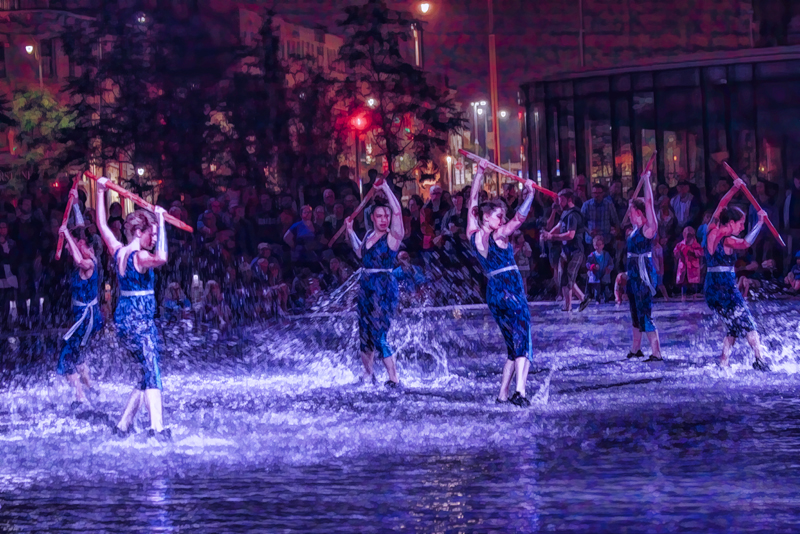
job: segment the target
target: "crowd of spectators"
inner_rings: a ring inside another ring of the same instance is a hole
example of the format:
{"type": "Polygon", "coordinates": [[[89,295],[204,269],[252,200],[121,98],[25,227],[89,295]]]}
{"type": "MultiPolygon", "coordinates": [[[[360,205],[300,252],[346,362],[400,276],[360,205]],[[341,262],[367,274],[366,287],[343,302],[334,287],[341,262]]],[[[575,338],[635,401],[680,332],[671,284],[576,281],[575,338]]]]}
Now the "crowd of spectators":
{"type": "MultiPolygon", "coordinates": [[[[158,201],[169,213],[196,228],[193,235],[169,226],[169,263],[157,273],[157,296],[162,320],[175,323],[193,317],[198,324],[222,330],[258,318],[271,318],[325,306],[339,287],[347,283],[360,266],[343,232],[333,243],[332,239],[358,205],[362,194],[346,166],[337,172],[315,175],[295,194],[273,194],[238,179],[224,193],[213,191],[196,175],[186,191],[162,190],[158,201]]],[[[39,187],[25,196],[0,196],[0,327],[22,326],[33,316],[56,327],[68,321],[70,259],[55,261],[54,254],[67,191],[39,187]]],[[[466,237],[468,189],[451,193],[435,185],[429,188],[427,201],[417,194],[403,200],[406,236],[395,273],[402,285],[405,305],[439,305],[481,303],[483,278],[466,237]]],[[[659,277],[660,298],[696,298],[702,290],[704,264],[701,243],[714,207],[733,183],[723,177],[708,197],[683,178],[672,188],[660,183],[655,191],[659,230],[652,249],[659,277]]],[[[577,284],[599,303],[624,298],[625,238],[631,227],[625,219],[628,202],[621,183],[615,180],[608,188],[579,176],[572,185],[579,240],[584,253],[577,284]]],[[[789,241],[789,251],[781,250],[766,229],[736,265],[743,293],[800,291],[800,260],[794,254],[800,246],[800,175],[797,171],[784,198],[778,199],[775,185],[759,181],[752,192],[789,241]]],[[[531,299],[555,299],[559,290],[553,276],[565,254],[561,243],[541,240],[542,230],[551,230],[563,215],[561,204],[538,194],[526,222],[511,240],[516,260],[531,299]]],[[[76,232],[95,248],[99,263],[103,312],[109,316],[114,308],[116,285],[109,257],[98,234],[92,208],[83,207],[86,225],[76,232]]],[[[125,242],[123,210],[117,202],[109,207],[109,225],[121,242],[125,242]]],[[[522,198],[517,184],[504,184],[501,193],[511,217],[522,198]]],[[[748,228],[758,217],[745,198],[737,198],[733,202],[748,215],[748,228]]],[[[356,232],[364,235],[367,230],[363,216],[355,221],[356,232]]],[[[378,176],[372,170],[364,194],[378,176]]],[[[400,184],[392,185],[399,197],[400,184]]]]}

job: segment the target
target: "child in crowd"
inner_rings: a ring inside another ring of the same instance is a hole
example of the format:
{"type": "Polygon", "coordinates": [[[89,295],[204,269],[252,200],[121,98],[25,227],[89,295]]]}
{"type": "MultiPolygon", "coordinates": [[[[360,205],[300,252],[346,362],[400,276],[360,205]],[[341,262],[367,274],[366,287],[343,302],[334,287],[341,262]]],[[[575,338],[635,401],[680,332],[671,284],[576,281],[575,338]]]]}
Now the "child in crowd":
{"type": "Polygon", "coordinates": [[[704,256],[702,246],[697,242],[695,230],[691,227],[686,226],[683,231],[683,240],[676,245],[673,252],[677,265],[676,284],[681,287],[681,300],[685,301],[688,290],[691,286],[694,300],[699,297],[699,285],[701,282],[701,258],[704,256]]]}
{"type": "Polygon", "coordinates": [[[800,291],[800,250],[795,255],[795,266],[794,264],[785,278],[785,282],[794,292],[800,291]]]}
{"type": "Polygon", "coordinates": [[[162,318],[170,323],[177,322],[184,318],[188,318],[191,307],[191,303],[182,290],[179,283],[173,282],[168,285],[162,307],[162,318]]]}
{"type": "Polygon", "coordinates": [[[613,266],[612,259],[609,253],[604,250],[604,239],[600,234],[593,238],[594,251],[588,255],[586,266],[588,271],[588,288],[589,295],[594,297],[599,304],[601,301],[601,296],[604,303],[607,299],[607,294],[610,283],[610,276],[613,266]]]}
{"type": "Polygon", "coordinates": [[[426,281],[423,271],[419,266],[415,266],[411,262],[410,256],[407,251],[399,251],[397,258],[399,266],[393,270],[393,275],[397,279],[400,292],[400,298],[401,304],[405,307],[410,307],[421,301],[421,297],[420,293],[423,285],[426,281]]]}
{"type": "Polygon", "coordinates": [[[658,235],[653,239],[652,250],[652,257],[656,272],[656,289],[661,292],[661,294],[665,301],[669,301],[669,297],[663,283],[664,275],[664,259],[663,246],[667,241],[667,237],[659,237],[658,235]]]}
{"type": "Polygon", "coordinates": [[[520,272],[527,293],[529,290],[529,284],[531,272],[531,266],[532,250],[530,246],[526,241],[524,236],[521,231],[518,230],[513,234],[511,243],[514,251],[514,258],[520,272]]]}
{"type": "Polygon", "coordinates": [[[615,300],[615,304],[619,306],[624,302],[622,301],[627,301],[627,296],[626,292],[627,286],[627,274],[625,271],[621,271],[616,278],[614,288],[615,300]]]}

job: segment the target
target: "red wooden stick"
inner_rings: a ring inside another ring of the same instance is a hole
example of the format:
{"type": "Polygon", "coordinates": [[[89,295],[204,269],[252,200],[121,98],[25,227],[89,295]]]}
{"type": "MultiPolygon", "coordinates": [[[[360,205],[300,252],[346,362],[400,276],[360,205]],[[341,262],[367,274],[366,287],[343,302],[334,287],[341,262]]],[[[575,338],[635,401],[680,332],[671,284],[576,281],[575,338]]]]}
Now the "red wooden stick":
{"type": "MultiPolygon", "coordinates": [[[[779,243],[785,248],[786,244],[773,224],[768,217],[764,219],[766,225],[779,243]]],[[[748,199],[757,212],[763,210],[758,202],[746,186],[742,186],[741,190],[748,199]]],[[[739,179],[738,175],[734,171],[727,162],[721,163],[733,180],[739,179]]]]}
{"type": "MultiPolygon", "coordinates": [[[[467,158],[477,163],[483,161],[487,161],[488,164],[486,168],[510,178],[520,183],[525,183],[525,179],[521,178],[509,171],[497,165],[490,162],[484,158],[462,149],[459,149],[458,152],[467,158]]],[[[534,183],[533,186],[534,189],[555,199],[558,197],[558,194],[534,183]]]]}
{"type": "MultiPolygon", "coordinates": [[[[657,152],[655,150],[649,159],[643,172],[641,176],[645,174],[650,171],[655,161],[657,152]]],[[[637,185],[631,198],[637,198],[645,181],[640,177],[639,183],[637,185]]],[[[627,209],[624,217],[620,224],[621,227],[625,225],[629,217],[630,208],[630,204],[627,209]]]]}
{"type": "MultiPolygon", "coordinates": [[[[74,200],[71,194],[72,191],[76,191],[79,181],[80,176],[75,178],[68,197],[66,208],[62,221],[62,226],[67,224],[74,200]]],[[[63,248],[64,242],[64,237],[60,232],[59,235],[55,257],[56,260],[60,260],[63,248]]]]}
{"type": "Polygon", "coordinates": [[[351,221],[360,214],[377,190],[383,183],[383,178],[377,180],[373,186],[358,206],[351,215],[347,217],[338,231],[334,235],[328,243],[328,247],[332,247],[341,234],[346,230],[346,221],[350,220],[351,221]]]}
{"type": "MultiPolygon", "coordinates": [[[[120,196],[129,200],[141,207],[150,211],[155,211],[155,206],[146,201],[137,195],[128,191],[120,186],[109,181],[105,183],[108,188],[118,193],[120,196]]],[[[175,217],[167,213],[164,214],[165,221],[183,230],[193,233],[193,228],[175,217]]],[[[86,170],[85,175],[91,179],[97,181],[99,178],[86,170]]]]}

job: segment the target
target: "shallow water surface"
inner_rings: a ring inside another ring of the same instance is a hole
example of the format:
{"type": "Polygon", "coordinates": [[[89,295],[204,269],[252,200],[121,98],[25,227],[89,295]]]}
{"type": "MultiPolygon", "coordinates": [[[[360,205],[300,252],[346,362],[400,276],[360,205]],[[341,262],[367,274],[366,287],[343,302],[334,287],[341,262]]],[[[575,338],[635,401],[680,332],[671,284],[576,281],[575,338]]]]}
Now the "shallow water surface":
{"type": "Polygon", "coordinates": [[[483,309],[435,310],[401,314],[389,339],[397,348],[403,391],[355,383],[359,368],[354,315],[316,316],[239,332],[227,341],[174,329],[165,331],[165,418],[173,433],[173,443],[161,445],[146,439],[147,413],[139,414],[136,435],[121,440],[111,437],[109,427],[118,416],[136,369],[116,347],[110,333],[98,344],[90,361],[100,388],[89,407],[70,410],[70,390],[52,370],[55,359],[23,367],[3,380],[0,398],[0,530],[15,532],[550,532],[800,532],[800,432],[798,304],[786,301],[753,307],[775,371],[766,375],[752,370],[750,350],[741,342],[734,350],[732,370],[722,372],[714,365],[723,332],[702,304],[657,304],[655,316],[668,362],[652,365],[626,359],[629,323],[626,309],[593,306],[584,314],[562,314],[551,304],[532,307],[536,353],[527,389],[534,406],[526,410],[494,403],[505,353],[497,326],[483,309]]]}

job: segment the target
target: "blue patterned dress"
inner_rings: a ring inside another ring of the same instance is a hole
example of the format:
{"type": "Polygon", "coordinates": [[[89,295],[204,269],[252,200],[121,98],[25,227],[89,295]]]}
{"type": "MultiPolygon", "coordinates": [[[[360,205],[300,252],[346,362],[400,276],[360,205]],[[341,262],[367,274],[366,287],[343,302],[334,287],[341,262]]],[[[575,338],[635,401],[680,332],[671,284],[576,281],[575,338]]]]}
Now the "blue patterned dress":
{"type": "Polygon", "coordinates": [[[652,298],[655,294],[656,280],[656,271],[652,256],[652,240],[645,237],[640,228],[635,228],[627,240],[627,273],[628,279],[626,291],[628,297],[633,327],[643,332],[654,332],[656,328],[652,320],[652,298]]]}
{"type": "Polygon", "coordinates": [[[736,259],[736,254],[726,254],[724,250],[723,237],[717,245],[714,254],[708,253],[707,243],[704,239],[703,246],[707,268],[707,272],[704,284],[704,292],[707,305],[720,317],[727,329],[727,336],[736,338],[746,336],[748,332],[756,330],[756,325],[747,305],[737,286],[734,267],[736,259]]]}
{"type": "Polygon", "coordinates": [[[103,321],[98,302],[98,273],[97,262],[93,262],[94,268],[91,277],[85,280],[80,277],[80,269],[76,268],[73,272],[71,278],[71,289],[74,324],[64,337],[65,343],[61,350],[56,372],[61,375],[75,374],[77,371],[76,367],[84,362],[85,356],[81,350],[87,343],[91,335],[101,330],[103,326],[103,321]]]}
{"type": "Polygon", "coordinates": [[[114,317],[118,335],[123,347],[132,353],[142,368],[142,379],[139,385],[140,389],[162,389],[159,361],[160,357],[160,344],[154,318],[156,307],[154,292],[154,284],[155,278],[153,269],[148,269],[147,273],[139,273],[134,266],[134,252],[130,253],[126,260],[126,268],[124,277],[119,271],[118,250],[114,255],[114,265],[117,273],[120,290],[120,296],[114,317]],[[144,295],[125,295],[126,292],[144,292],[144,295]]]}
{"type": "Polygon", "coordinates": [[[501,331],[506,345],[509,361],[524,357],[532,361],[531,319],[523,280],[515,262],[513,247],[510,243],[505,250],[497,245],[491,234],[488,241],[489,249],[485,259],[476,247],[475,232],[471,237],[471,242],[476,254],[477,259],[488,279],[486,297],[486,301],[490,311],[501,331]],[[508,270],[495,274],[491,274],[506,267],[508,270]]]}
{"type": "Polygon", "coordinates": [[[391,321],[397,308],[399,294],[397,281],[392,272],[396,263],[397,252],[391,249],[388,244],[388,234],[384,235],[370,248],[366,248],[369,233],[361,246],[362,269],[357,307],[359,315],[359,326],[360,348],[362,352],[376,351],[379,358],[390,358],[393,352],[388,343],[387,336],[391,321]]]}

